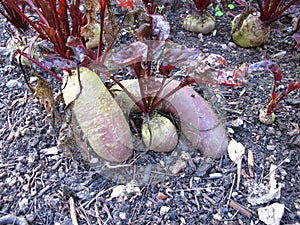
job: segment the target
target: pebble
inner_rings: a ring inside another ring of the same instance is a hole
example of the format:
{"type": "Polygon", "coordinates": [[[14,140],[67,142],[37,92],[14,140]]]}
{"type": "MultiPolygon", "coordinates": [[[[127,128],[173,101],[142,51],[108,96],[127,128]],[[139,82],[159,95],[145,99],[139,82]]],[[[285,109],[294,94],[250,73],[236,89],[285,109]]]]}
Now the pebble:
{"type": "Polygon", "coordinates": [[[270,134],[275,134],[275,132],[276,132],[274,127],[268,127],[267,132],[270,134]]]}
{"type": "Polygon", "coordinates": [[[9,80],[6,84],[6,87],[9,88],[16,88],[14,87],[18,88],[22,87],[22,83],[15,79],[13,79],[9,80]]]}
{"type": "Polygon", "coordinates": [[[177,174],[181,171],[186,167],[186,164],[182,159],[178,159],[175,164],[174,164],[170,166],[170,170],[172,174],[177,174]]]}
{"type": "Polygon", "coordinates": [[[227,128],[228,133],[233,134],[234,134],[234,130],[232,128],[228,127],[227,128]]]}
{"type": "Polygon", "coordinates": [[[229,42],[228,45],[229,48],[237,48],[237,45],[233,42],[229,42]]]}
{"type": "Polygon", "coordinates": [[[276,203],[272,203],[274,204],[265,207],[259,208],[258,211],[259,219],[268,225],[280,225],[280,221],[284,213],[284,208],[285,208],[284,204],[276,203]]]}
{"type": "Polygon", "coordinates": [[[238,197],[238,192],[233,191],[232,194],[232,196],[234,199],[237,195],[238,197]]]}
{"type": "Polygon", "coordinates": [[[243,125],[243,120],[240,118],[238,118],[232,121],[231,122],[232,126],[234,127],[238,127],[242,125],[243,125]]]}
{"type": "Polygon", "coordinates": [[[126,218],[126,213],[124,212],[120,212],[119,214],[119,218],[123,220],[127,219],[126,218]]]}
{"type": "Polygon", "coordinates": [[[34,163],[37,156],[37,153],[29,153],[27,160],[28,164],[31,165],[34,163]]]}
{"type": "Polygon", "coordinates": [[[228,45],[225,44],[221,44],[221,48],[224,50],[228,50],[229,49],[228,45]]]}
{"type": "Polygon", "coordinates": [[[20,210],[24,212],[24,210],[25,212],[28,207],[29,203],[29,202],[27,198],[23,198],[20,202],[19,200],[19,206],[20,210]]]}
{"type": "Polygon", "coordinates": [[[31,84],[37,81],[39,79],[35,76],[30,77],[30,80],[29,80],[31,84]]]}
{"type": "Polygon", "coordinates": [[[268,145],[266,146],[267,150],[272,151],[274,151],[276,147],[275,145],[268,145]]]}
{"type": "Polygon", "coordinates": [[[158,199],[163,200],[167,199],[167,195],[163,194],[165,193],[159,192],[158,191],[157,198],[158,199]]]}
{"type": "Polygon", "coordinates": [[[110,196],[107,200],[108,201],[113,200],[111,199],[116,198],[120,196],[120,195],[124,193],[126,186],[124,185],[119,185],[115,187],[114,187],[112,192],[110,196]]]}
{"type": "Polygon", "coordinates": [[[160,214],[161,216],[165,215],[169,212],[170,208],[171,207],[166,206],[162,206],[160,209],[160,214]]]}

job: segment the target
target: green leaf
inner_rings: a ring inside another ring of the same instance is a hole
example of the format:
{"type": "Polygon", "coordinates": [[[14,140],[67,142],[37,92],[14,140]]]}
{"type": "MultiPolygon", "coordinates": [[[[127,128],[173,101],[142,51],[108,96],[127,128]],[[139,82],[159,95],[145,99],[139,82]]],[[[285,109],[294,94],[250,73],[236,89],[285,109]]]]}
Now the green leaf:
{"type": "Polygon", "coordinates": [[[228,8],[231,10],[235,8],[236,7],[232,4],[228,4],[228,8]]]}
{"type": "Polygon", "coordinates": [[[223,16],[224,13],[222,12],[220,7],[218,4],[215,8],[215,16],[223,16]]]}
{"type": "Polygon", "coordinates": [[[215,16],[223,16],[224,13],[221,11],[216,11],[215,14],[215,16]]]}

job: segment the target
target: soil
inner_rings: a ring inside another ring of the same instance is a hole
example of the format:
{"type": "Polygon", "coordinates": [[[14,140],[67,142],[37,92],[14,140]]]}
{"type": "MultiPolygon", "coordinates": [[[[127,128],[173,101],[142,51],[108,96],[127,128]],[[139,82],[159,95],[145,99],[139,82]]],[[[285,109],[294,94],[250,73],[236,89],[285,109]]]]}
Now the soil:
{"type": "MultiPolygon", "coordinates": [[[[58,147],[58,132],[50,121],[47,111],[32,94],[26,84],[18,66],[1,62],[0,67],[0,119],[1,123],[0,134],[0,224],[62,224],[87,224],[265,224],[258,219],[258,208],[264,207],[276,202],[283,204],[285,211],[280,224],[295,224],[300,222],[300,149],[300,92],[296,91],[289,94],[281,104],[281,108],[276,113],[276,121],[270,125],[261,124],[258,119],[259,110],[266,107],[270,98],[273,79],[270,72],[256,72],[249,75],[247,84],[241,87],[195,86],[195,89],[209,101],[218,112],[228,132],[229,137],[241,143],[247,151],[243,157],[241,171],[237,170],[237,165],[231,161],[227,155],[218,160],[208,159],[192,149],[182,139],[180,155],[148,152],[144,153],[132,168],[132,173],[141,179],[142,184],[133,179],[116,179],[115,171],[112,177],[102,171],[75,159],[69,152],[58,147]],[[153,170],[150,165],[169,163],[165,159],[175,163],[175,174],[153,170]],[[248,165],[249,151],[253,152],[255,162],[252,167],[248,165]],[[270,186],[274,185],[274,180],[279,192],[270,192],[270,186]],[[237,174],[241,174],[241,180],[237,185],[237,174]],[[269,169],[273,164],[277,166],[275,171],[269,169]],[[138,172],[141,167],[143,173],[138,172]]],[[[182,29],[182,22],[188,11],[188,5],[184,1],[173,11],[167,11],[167,18],[171,26],[170,40],[178,44],[198,48],[202,51],[222,55],[233,68],[244,63],[250,64],[268,59],[278,62],[284,75],[280,88],[293,81],[300,81],[300,58],[295,46],[295,42],[292,37],[292,18],[286,16],[271,25],[271,36],[267,44],[261,47],[247,49],[236,46],[230,39],[231,17],[226,15],[216,18],[216,29],[211,35],[200,35],[182,29]]],[[[1,46],[5,46],[10,36],[8,31],[3,27],[8,24],[5,19],[1,19],[1,46]]],[[[52,86],[55,93],[59,93],[60,85],[48,75],[47,80],[52,86]]],[[[235,3],[235,9],[231,11],[236,15],[244,8],[235,3]]],[[[294,10],[299,12],[300,6],[298,1],[294,10]]],[[[63,105],[58,105],[59,110],[63,111],[63,105]]],[[[122,174],[123,167],[117,170],[122,174]]],[[[293,32],[299,32],[299,28],[293,32]]]]}

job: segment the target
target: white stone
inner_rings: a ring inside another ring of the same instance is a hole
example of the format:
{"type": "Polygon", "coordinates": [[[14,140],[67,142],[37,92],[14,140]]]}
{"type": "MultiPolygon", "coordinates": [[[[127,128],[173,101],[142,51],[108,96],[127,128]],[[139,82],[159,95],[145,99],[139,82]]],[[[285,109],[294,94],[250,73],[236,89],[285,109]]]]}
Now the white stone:
{"type": "Polygon", "coordinates": [[[9,88],[16,88],[14,87],[20,88],[22,85],[22,83],[15,79],[13,79],[9,80],[6,84],[6,87],[9,88]]]}
{"type": "Polygon", "coordinates": [[[280,225],[280,222],[282,217],[284,213],[284,204],[276,203],[272,203],[274,204],[265,207],[259,208],[258,211],[259,219],[263,222],[268,225],[280,225]]]}
{"type": "Polygon", "coordinates": [[[168,213],[170,209],[170,207],[166,206],[162,206],[160,209],[160,215],[162,216],[168,213]]]}
{"type": "Polygon", "coordinates": [[[120,212],[119,214],[119,218],[123,220],[127,219],[126,218],[126,213],[124,212],[120,212]]]}

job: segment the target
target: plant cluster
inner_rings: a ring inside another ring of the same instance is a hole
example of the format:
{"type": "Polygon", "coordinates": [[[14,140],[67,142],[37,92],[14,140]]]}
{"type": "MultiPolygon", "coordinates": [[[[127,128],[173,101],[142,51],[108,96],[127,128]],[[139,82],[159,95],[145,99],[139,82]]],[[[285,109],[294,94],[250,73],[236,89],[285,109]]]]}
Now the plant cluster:
{"type": "MultiPolygon", "coordinates": [[[[272,113],[276,109],[279,102],[290,92],[299,88],[299,82],[288,85],[283,93],[277,96],[274,91],[282,77],[280,69],[276,64],[265,61],[248,67],[244,65],[240,68],[229,69],[225,59],[219,55],[203,53],[198,49],[185,47],[169,42],[170,25],[163,15],[157,15],[157,6],[154,0],[133,1],[129,0],[118,0],[117,3],[126,11],[134,10],[135,4],[142,4],[148,19],[139,26],[135,34],[135,41],[126,47],[113,48],[119,34],[111,30],[118,30],[113,16],[111,12],[111,6],[107,0],[88,0],[82,1],[52,0],[28,0],[24,1],[14,0],[0,1],[3,6],[7,5],[1,13],[22,32],[28,24],[38,35],[29,44],[29,50],[17,49],[16,53],[21,55],[59,80],[63,79],[67,83],[64,97],[67,104],[73,104],[73,113],[96,154],[108,161],[121,162],[129,158],[132,153],[132,145],[129,133],[129,127],[125,118],[119,109],[130,112],[135,106],[144,116],[144,122],[142,135],[145,143],[149,149],[159,151],[172,151],[177,142],[178,135],[170,134],[169,139],[161,143],[161,136],[165,135],[166,130],[177,130],[168,119],[156,112],[164,112],[178,118],[183,133],[196,149],[212,157],[219,157],[226,152],[227,144],[227,136],[224,128],[206,101],[199,96],[189,85],[197,83],[206,83],[233,87],[244,84],[247,70],[251,72],[258,69],[268,69],[274,73],[274,86],[270,103],[266,114],[272,113]],[[120,99],[117,105],[99,77],[103,75],[111,79],[116,83],[119,93],[113,93],[120,99]],[[127,67],[135,78],[130,84],[119,80],[113,75],[113,71],[122,67],[127,67]],[[51,69],[67,71],[69,76],[63,78],[55,74],[51,69]],[[118,121],[112,119],[111,114],[118,114],[118,121]],[[40,40],[39,44],[34,45],[36,40],[40,40]],[[111,34],[112,38],[108,38],[107,33],[111,34]],[[159,70],[152,70],[155,65],[159,70]],[[100,23],[96,16],[100,15],[100,23]],[[156,124],[164,124],[163,128],[156,124]],[[215,136],[221,137],[216,141],[215,136]],[[95,97],[102,96],[102,100],[95,97]],[[165,143],[172,143],[171,147],[165,143]],[[96,41],[96,45],[90,43],[96,41]],[[80,9],[83,5],[85,10],[80,9]],[[96,100],[91,99],[93,95],[96,100]]],[[[197,10],[203,12],[212,1],[198,1],[194,0],[197,10]]]]}

